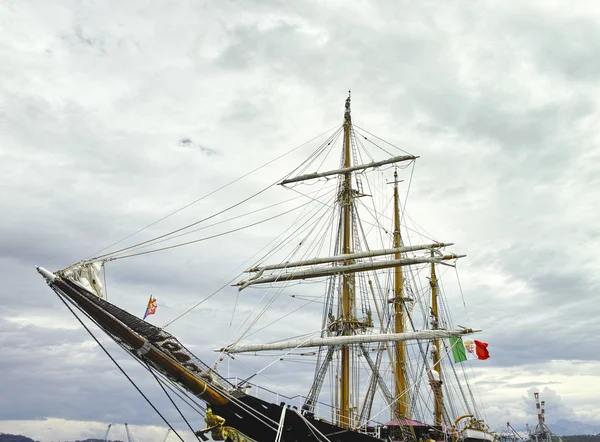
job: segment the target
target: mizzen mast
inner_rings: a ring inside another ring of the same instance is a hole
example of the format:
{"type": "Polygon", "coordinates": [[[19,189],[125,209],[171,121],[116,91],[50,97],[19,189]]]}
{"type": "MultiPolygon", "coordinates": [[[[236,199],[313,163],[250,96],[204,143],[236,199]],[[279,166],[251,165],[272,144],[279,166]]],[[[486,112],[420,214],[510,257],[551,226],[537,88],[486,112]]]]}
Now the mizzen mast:
{"type": "MultiPolygon", "coordinates": [[[[434,339],[433,344],[433,365],[430,377],[430,383],[434,397],[434,425],[441,426],[443,422],[443,401],[442,390],[441,353],[441,344],[439,339],[434,339]]],[[[438,294],[438,285],[435,267],[435,263],[431,262],[431,269],[430,281],[431,291],[431,302],[432,328],[435,330],[439,329],[438,294]]]]}
{"type": "MultiPolygon", "coordinates": [[[[410,418],[410,400],[407,387],[406,370],[406,351],[404,342],[397,341],[394,345],[394,355],[395,397],[396,398],[395,407],[397,417],[410,418]]],[[[399,266],[394,268],[394,304],[395,326],[395,333],[404,333],[404,292],[403,287],[404,281],[403,268],[399,266]]],[[[400,248],[402,245],[400,230],[400,214],[398,184],[398,176],[395,170],[394,175],[394,248],[400,248]]],[[[395,253],[395,259],[401,259],[401,252],[395,253]]]]}
{"type": "MultiPolygon", "coordinates": [[[[342,208],[343,219],[341,225],[342,254],[349,254],[353,253],[352,236],[352,207],[353,201],[352,178],[352,171],[347,171],[344,176],[340,197],[342,208]]],[[[351,363],[350,356],[350,346],[346,345],[341,347],[341,363],[339,409],[339,425],[343,427],[349,427],[351,423],[350,418],[350,368],[351,363]]],[[[353,274],[343,274],[342,279],[342,307],[341,316],[342,328],[341,335],[346,336],[353,334],[352,322],[354,316],[353,312],[355,308],[353,288],[355,279],[353,274]]],[[[344,122],[343,128],[344,132],[344,162],[343,167],[348,168],[352,167],[351,144],[351,122],[350,93],[345,103],[344,122]]],[[[344,264],[349,265],[352,261],[346,260],[344,264]]]]}

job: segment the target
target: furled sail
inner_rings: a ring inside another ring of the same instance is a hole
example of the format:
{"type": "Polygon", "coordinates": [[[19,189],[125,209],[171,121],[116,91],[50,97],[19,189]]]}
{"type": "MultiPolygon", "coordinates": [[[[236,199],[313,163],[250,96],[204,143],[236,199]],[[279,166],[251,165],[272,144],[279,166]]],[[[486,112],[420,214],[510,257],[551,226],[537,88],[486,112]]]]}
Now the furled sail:
{"type": "Polygon", "coordinates": [[[280,184],[283,185],[296,182],[313,179],[335,175],[347,174],[351,172],[371,168],[375,168],[383,165],[394,164],[400,162],[414,160],[418,158],[418,156],[408,155],[396,156],[385,160],[359,165],[333,170],[322,172],[303,175],[288,179],[281,182],[280,184]]]}
{"type": "Polygon", "coordinates": [[[429,250],[451,246],[454,243],[432,243],[430,244],[426,244],[386,249],[372,250],[362,252],[347,254],[342,254],[333,256],[300,261],[290,261],[278,264],[260,266],[249,269],[247,272],[259,272],[261,271],[295,267],[350,260],[395,254],[396,253],[401,253],[424,250],[429,250]]]}
{"type": "Polygon", "coordinates": [[[293,280],[316,278],[341,274],[355,273],[361,271],[377,270],[381,269],[425,263],[437,263],[448,260],[457,259],[467,255],[461,255],[450,254],[436,257],[403,258],[399,259],[369,262],[364,262],[341,266],[331,266],[300,271],[292,272],[284,272],[274,275],[259,277],[260,273],[254,278],[247,281],[242,281],[236,284],[242,290],[251,285],[275,282],[281,282],[293,280]]]}
{"type": "Polygon", "coordinates": [[[98,297],[103,298],[102,288],[103,288],[101,281],[100,274],[103,264],[102,262],[95,262],[91,263],[87,263],[73,266],[62,271],[62,274],[76,283],[85,289],[97,295],[98,297]]]}
{"type": "Polygon", "coordinates": [[[219,352],[232,353],[252,352],[270,350],[282,350],[300,348],[324,346],[333,346],[359,344],[381,342],[394,342],[412,340],[427,340],[447,338],[455,336],[459,336],[473,333],[478,330],[466,329],[459,330],[424,330],[411,332],[380,334],[340,336],[304,339],[295,339],[265,344],[234,345],[214,350],[219,352]]]}

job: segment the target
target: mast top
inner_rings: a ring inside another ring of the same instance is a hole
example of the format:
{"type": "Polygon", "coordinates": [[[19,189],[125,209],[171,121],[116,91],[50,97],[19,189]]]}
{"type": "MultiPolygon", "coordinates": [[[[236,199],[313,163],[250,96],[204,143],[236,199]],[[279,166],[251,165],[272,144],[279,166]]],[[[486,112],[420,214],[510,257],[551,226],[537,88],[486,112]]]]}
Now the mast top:
{"type": "Polygon", "coordinates": [[[344,122],[350,124],[351,122],[351,111],[350,107],[351,99],[351,91],[349,91],[349,94],[347,99],[346,100],[345,105],[344,122]]]}
{"type": "MultiPolygon", "coordinates": [[[[395,189],[396,188],[398,187],[398,183],[404,182],[404,180],[399,180],[398,178],[397,167],[395,167],[394,170],[394,180],[390,182],[387,182],[387,184],[394,184],[395,189]]],[[[415,159],[419,157],[413,157],[415,159]]]]}

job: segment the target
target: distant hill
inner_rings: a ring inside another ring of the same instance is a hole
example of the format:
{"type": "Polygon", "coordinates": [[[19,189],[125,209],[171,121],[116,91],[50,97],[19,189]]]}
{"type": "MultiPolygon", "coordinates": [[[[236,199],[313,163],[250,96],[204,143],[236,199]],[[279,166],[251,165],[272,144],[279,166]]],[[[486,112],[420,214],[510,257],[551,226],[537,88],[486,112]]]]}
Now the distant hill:
{"type": "MultiPolygon", "coordinates": [[[[83,440],[79,440],[73,442],[105,442],[104,439],[87,439],[83,440]]],[[[108,441],[111,442],[123,442],[121,441],[108,441]]],[[[0,442],[2,442],[1,439],[0,442]]]]}
{"type": "MultiPolygon", "coordinates": [[[[105,442],[104,439],[87,439],[83,440],[79,440],[73,442],[105,442]]],[[[111,442],[123,442],[121,441],[108,441],[111,442]]],[[[2,442],[1,439],[0,442],[2,442]]]]}
{"type": "Polygon", "coordinates": [[[588,424],[576,421],[571,421],[563,419],[559,419],[555,424],[550,424],[548,425],[553,434],[560,436],[581,435],[595,435],[600,434],[600,425],[596,425],[588,424]]]}
{"type": "MultiPolygon", "coordinates": [[[[25,436],[0,433],[0,442],[37,442],[32,439],[25,436]]],[[[73,442],[104,442],[104,439],[87,439],[85,440],[78,440],[73,442]]],[[[108,441],[111,442],[123,442],[121,441],[108,441]]],[[[589,442],[595,442],[594,440],[589,442]]]]}
{"type": "Polygon", "coordinates": [[[579,435],[575,436],[563,436],[562,439],[563,442],[600,442],[600,435],[579,435]]]}
{"type": "MultiPolygon", "coordinates": [[[[104,442],[104,439],[87,439],[85,440],[77,440],[74,442],[104,442]]],[[[107,442],[122,442],[124,441],[116,440],[110,440],[107,442]]],[[[1,440],[0,442],[2,442],[1,440]]]]}
{"type": "Polygon", "coordinates": [[[0,433],[0,442],[37,442],[32,439],[24,436],[10,434],[0,433]]]}

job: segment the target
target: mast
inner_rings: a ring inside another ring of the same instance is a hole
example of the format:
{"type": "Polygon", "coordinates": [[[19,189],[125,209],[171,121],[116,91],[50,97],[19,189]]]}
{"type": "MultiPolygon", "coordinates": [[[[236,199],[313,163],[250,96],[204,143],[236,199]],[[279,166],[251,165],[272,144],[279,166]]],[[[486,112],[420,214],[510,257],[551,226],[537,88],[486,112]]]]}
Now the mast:
{"type": "MultiPolygon", "coordinates": [[[[410,400],[407,388],[407,384],[405,368],[405,357],[406,359],[405,344],[399,341],[394,344],[395,349],[394,374],[396,379],[395,386],[395,396],[396,400],[395,407],[397,417],[410,418],[410,412],[409,408],[410,400]]],[[[404,324],[403,273],[402,267],[398,266],[394,272],[394,303],[395,325],[395,333],[404,333],[404,324]]],[[[397,170],[394,173],[394,248],[401,248],[400,220],[398,182],[397,170]]],[[[397,252],[394,257],[401,260],[401,252],[397,252]]]]}
{"type": "MultiPolygon", "coordinates": [[[[350,348],[347,344],[341,347],[341,368],[339,406],[339,425],[343,427],[351,426],[350,417],[350,348]]],[[[352,172],[348,171],[344,175],[343,187],[341,194],[341,202],[343,206],[343,218],[341,235],[342,243],[342,254],[349,254],[353,252],[351,232],[352,232],[352,172]]],[[[342,335],[346,336],[352,334],[351,323],[354,309],[352,287],[354,287],[354,274],[343,274],[342,279],[342,335]]],[[[344,161],[343,168],[351,168],[351,120],[350,93],[345,103],[344,124],[344,161]]],[[[352,261],[346,260],[344,264],[348,265],[352,261]]]]}
{"type": "MultiPolygon", "coordinates": [[[[441,361],[440,354],[441,349],[440,340],[436,338],[433,342],[433,365],[430,380],[430,384],[432,388],[434,397],[434,424],[441,427],[443,419],[443,412],[442,379],[442,375],[440,361],[441,361]]],[[[438,287],[435,267],[435,263],[431,262],[431,276],[430,280],[431,290],[432,328],[435,330],[439,328],[438,295],[438,287]]]]}

